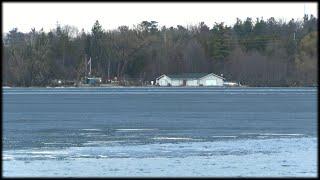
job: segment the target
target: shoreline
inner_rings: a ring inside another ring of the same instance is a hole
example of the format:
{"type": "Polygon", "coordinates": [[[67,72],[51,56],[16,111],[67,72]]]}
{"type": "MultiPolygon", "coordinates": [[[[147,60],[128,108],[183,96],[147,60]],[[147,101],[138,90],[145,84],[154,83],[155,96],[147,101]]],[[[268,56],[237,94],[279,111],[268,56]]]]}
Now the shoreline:
{"type": "Polygon", "coordinates": [[[64,88],[89,88],[87,89],[94,88],[137,88],[318,88],[318,86],[169,86],[171,87],[167,86],[28,86],[30,87],[22,86],[2,86],[2,89],[21,88],[57,88],[55,89],[64,88]]]}

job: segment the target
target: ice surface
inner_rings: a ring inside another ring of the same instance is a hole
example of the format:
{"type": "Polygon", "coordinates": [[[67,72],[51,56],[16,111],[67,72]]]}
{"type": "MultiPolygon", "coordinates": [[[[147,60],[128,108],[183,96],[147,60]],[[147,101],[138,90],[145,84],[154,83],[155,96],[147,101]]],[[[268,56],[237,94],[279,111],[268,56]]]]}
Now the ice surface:
{"type": "Polygon", "coordinates": [[[75,177],[85,176],[90,177],[114,176],[211,176],[219,177],[224,176],[276,177],[285,176],[317,177],[317,138],[311,137],[292,137],[290,138],[252,139],[236,139],[228,138],[229,140],[210,142],[198,142],[160,143],[141,145],[130,145],[87,147],[74,147],[63,149],[47,150],[36,149],[24,150],[16,150],[4,151],[3,164],[3,172],[5,177],[12,176],[52,176],[75,177]]]}
{"type": "Polygon", "coordinates": [[[98,177],[107,176],[249,176],[261,177],[270,176],[298,176],[317,177],[317,88],[171,88],[142,88],[12,88],[3,90],[3,173],[4,177],[13,176],[56,176],[73,177],[94,176],[98,177]]]}

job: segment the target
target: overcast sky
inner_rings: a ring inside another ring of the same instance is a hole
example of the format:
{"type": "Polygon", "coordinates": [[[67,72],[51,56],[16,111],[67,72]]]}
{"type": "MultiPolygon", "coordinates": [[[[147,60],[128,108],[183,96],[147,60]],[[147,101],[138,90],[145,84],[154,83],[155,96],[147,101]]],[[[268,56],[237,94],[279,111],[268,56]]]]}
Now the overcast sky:
{"type": "Polygon", "coordinates": [[[62,25],[69,25],[77,27],[80,31],[82,28],[87,32],[91,30],[95,20],[99,20],[104,29],[115,29],[121,25],[126,25],[130,27],[137,24],[142,21],[146,20],[150,21],[153,20],[159,22],[159,27],[164,25],[168,27],[179,25],[195,25],[202,21],[206,23],[209,27],[213,26],[214,22],[224,22],[228,25],[234,24],[237,17],[244,20],[248,17],[256,18],[257,17],[266,19],[273,17],[287,21],[291,19],[301,19],[305,13],[318,17],[317,10],[317,3],[3,3],[3,31],[7,32],[15,27],[20,31],[25,32],[29,32],[33,27],[39,30],[42,28],[47,31],[56,27],[57,22],[62,25]]]}

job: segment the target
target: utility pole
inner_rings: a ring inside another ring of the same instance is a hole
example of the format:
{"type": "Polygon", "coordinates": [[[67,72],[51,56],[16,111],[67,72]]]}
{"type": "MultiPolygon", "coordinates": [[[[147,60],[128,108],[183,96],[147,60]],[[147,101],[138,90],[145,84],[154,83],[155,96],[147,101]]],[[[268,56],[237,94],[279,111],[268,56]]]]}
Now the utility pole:
{"type": "Polygon", "coordinates": [[[84,58],[85,70],[85,76],[87,76],[87,56],[86,54],[84,58]]]}
{"type": "MultiPolygon", "coordinates": [[[[88,76],[92,75],[91,74],[91,63],[92,65],[91,60],[91,56],[89,60],[90,61],[86,61],[85,65],[86,63],[86,75],[87,73],[87,67],[89,64],[89,71],[88,76]]],[[[87,59],[87,55],[85,59],[87,60],[87,59]]]]}
{"type": "MultiPolygon", "coordinates": [[[[293,36],[294,45],[294,49],[293,60],[291,64],[294,64],[297,58],[297,44],[296,35],[296,31],[295,29],[293,36]]],[[[289,68],[293,70],[293,71],[292,73],[289,69],[289,74],[294,74],[292,75],[296,76],[296,73],[294,73],[296,68],[294,65],[290,65],[291,68],[289,68]]],[[[298,82],[294,82],[295,84],[298,82]]]]}
{"type": "Polygon", "coordinates": [[[8,71],[9,67],[8,69],[9,63],[8,65],[8,60],[6,60],[6,68],[5,66],[6,70],[5,68],[6,72],[6,74],[5,78],[6,76],[5,81],[5,85],[8,86],[8,81],[7,83],[8,79],[8,71]]]}
{"type": "Polygon", "coordinates": [[[296,30],[293,35],[294,47],[294,61],[296,59],[297,53],[297,45],[296,34],[296,30]]]}
{"type": "Polygon", "coordinates": [[[90,63],[90,64],[89,77],[91,74],[91,66],[92,62],[91,61],[91,56],[90,59],[88,63],[90,63]]]}
{"type": "Polygon", "coordinates": [[[107,70],[108,81],[109,83],[110,77],[110,59],[108,62],[108,72],[107,70]]]}

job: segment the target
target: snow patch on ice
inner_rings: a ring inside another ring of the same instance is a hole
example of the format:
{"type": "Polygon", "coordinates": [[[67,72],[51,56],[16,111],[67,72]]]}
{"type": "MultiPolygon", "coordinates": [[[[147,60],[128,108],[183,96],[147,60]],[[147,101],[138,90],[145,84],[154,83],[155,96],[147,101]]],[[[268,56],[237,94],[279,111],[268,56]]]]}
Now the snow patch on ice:
{"type": "Polygon", "coordinates": [[[160,140],[193,140],[193,138],[179,137],[155,137],[151,139],[160,140]]]}
{"type": "Polygon", "coordinates": [[[153,131],[158,129],[115,129],[118,131],[153,131]]]}
{"type": "Polygon", "coordinates": [[[262,133],[259,135],[272,136],[302,136],[305,134],[284,134],[270,133],[262,133]]]}
{"type": "Polygon", "coordinates": [[[217,138],[236,138],[238,136],[236,136],[222,135],[220,136],[212,136],[210,137],[217,138]]]}
{"type": "Polygon", "coordinates": [[[63,176],[68,177],[95,176],[99,177],[108,176],[219,176],[223,176],[278,177],[290,176],[313,177],[317,177],[317,138],[295,136],[291,137],[285,137],[277,136],[270,139],[240,139],[236,138],[231,140],[207,142],[192,142],[166,143],[160,143],[140,145],[129,145],[86,147],[73,147],[51,151],[38,149],[24,150],[11,150],[3,151],[4,156],[11,160],[3,161],[3,168],[4,176],[63,176]]]}
{"type": "Polygon", "coordinates": [[[82,129],[80,130],[87,131],[103,131],[100,129],[82,129]]]}

